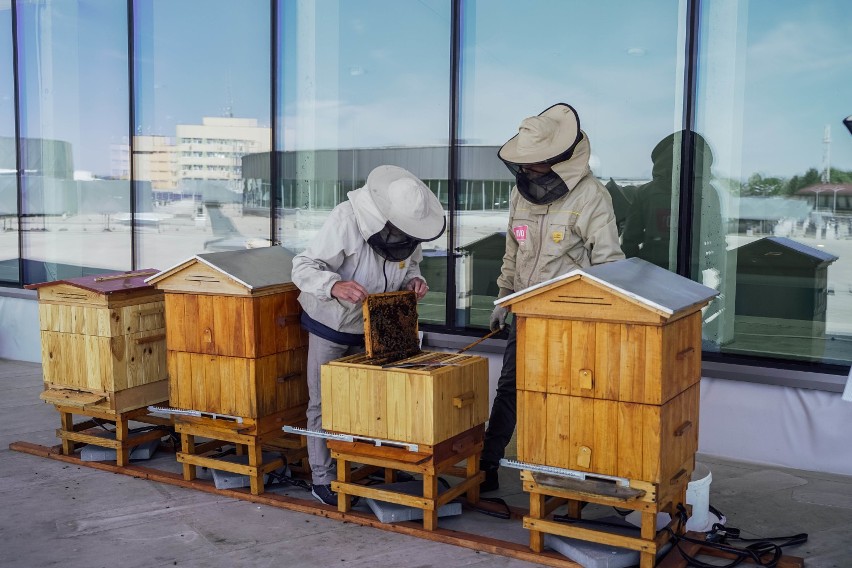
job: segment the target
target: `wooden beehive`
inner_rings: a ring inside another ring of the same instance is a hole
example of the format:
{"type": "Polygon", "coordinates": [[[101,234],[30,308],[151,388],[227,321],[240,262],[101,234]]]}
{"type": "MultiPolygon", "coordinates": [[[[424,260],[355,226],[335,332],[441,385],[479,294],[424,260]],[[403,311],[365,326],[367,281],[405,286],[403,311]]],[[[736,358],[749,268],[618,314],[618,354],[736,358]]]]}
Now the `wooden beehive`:
{"type": "Polygon", "coordinates": [[[307,336],[299,324],[298,290],[290,280],[292,254],[279,246],[198,255],[147,280],[165,293],[166,334],[170,403],[172,407],[256,419],[283,415],[306,405],[308,398],[306,375],[307,336]]]}
{"type": "Polygon", "coordinates": [[[500,303],[511,307],[517,322],[518,461],[657,483],[667,482],[691,474],[698,437],[699,385],[701,370],[701,309],[716,295],[716,291],[636,258],[575,271],[502,299],[500,303]]]}
{"type": "Polygon", "coordinates": [[[322,428],[332,432],[428,446],[432,446],[484,423],[488,418],[488,367],[486,359],[476,356],[426,352],[422,352],[416,356],[396,362],[393,367],[384,367],[372,364],[365,354],[355,355],[332,361],[322,366],[322,428]]]}
{"type": "Polygon", "coordinates": [[[85,407],[120,413],[163,402],[168,398],[163,294],[143,281],[145,277],[157,273],[154,269],[140,271],[103,274],[36,284],[27,287],[38,291],[43,371],[45,389],[40,396],[46,402],[74,407],[85,407]]]}

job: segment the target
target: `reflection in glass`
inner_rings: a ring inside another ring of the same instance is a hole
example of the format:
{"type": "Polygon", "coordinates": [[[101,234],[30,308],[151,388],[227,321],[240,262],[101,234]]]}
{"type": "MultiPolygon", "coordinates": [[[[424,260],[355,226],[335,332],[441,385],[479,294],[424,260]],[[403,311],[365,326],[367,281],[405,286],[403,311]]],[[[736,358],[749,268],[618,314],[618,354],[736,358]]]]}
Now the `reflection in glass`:
{"type": "MultiPolygon", "coordinates": [[[[714,149],[714,184],[719,190],[726,240],[726,269],[719,273],[723,307],[717,318],[714,342],[704,348],[735,354],[845,364],[852,360],[852,260],[849,253],[852,234],[852,138],[841,123],[850,112],[848,3],[838,0],[807,4],[791,1],[726,1],[702,3],[696,127],[714,149]]],[[[710,244],[694,237],[698,248],[697,260],[710,244]]],[[[703,226],[711,212],[696,210],[697,220],[703,226]]],[[[701,265],[696,265],[694,277],[700,278],[701,265]]]]}
{"type": "MultiPolygon", "coordinates": [[[[194,0],[175,3],[167,0],[140,0],[134,4],[134,54],[135,118],[133,142],[133,166],[136,195],[137,252],[140,266],[170,267],[198,253],[270,246],[268,210],[261,210],[264,174],[268,186],[268,153],[271,147],[270,106],[270,8],[268,0],[253,0],[236,3],[224,0],[194,0]]],[[[130,225],[130,214],[120,221],[130,225]]]]}
{"type": "Polygon", "coordinates": [[[9,0],[0,0],[0,252],[0,282],[18,283],[20,277],[17,212],[17,185],[16,138],[14,114],[14,80],[12,62],[13,61],[11,4],[9,0]]]}
{"type": "MultiPolygon", "coordinates": [[[[428,0],[417,2],[389,0],[299,2],[284,0],[279,4],[278,91],[276,167],[281,180],[277,188],[276,238],[287,248],[300,253],[317,233],[330,209],[347,198],[347,192],[363,185],[369,172],[378,165],[388,164],[405,168],[424,181],[446,205],[448,186],[450,0],[428,0]]],[[[446,320],[446,233],[437,240],[423,245],[425,258],[420,268],[431,288],[418,307],[421,321],[440,324],[446,320]]]]}
{"type": "Polygon", "coordinates": [[[113,216],[129,211],[130,183],[127,175],[117,171],[114,149],[127,142],[128,111],[127,107],[126,4],[106,0],[78,0],[72,1],[18,2],[17,23],[20,59],[19,79],[22,206],[20,227],[23,232],[24,282],[36,282],[130,268],[131,259],[127,253],[130,240],[129,232],[116,225],[113,216]]]}
{"type": "Polygon", "coordinates": [[[683,30],[677,4],[662,0],[640,3],[533,0],[520,3],[510,0],[472,0],[463,2],[461,111],[459,137],[462,144],[458,201],[459,249],[465,269],[458,271],[456,285],[469,302],[463,306],[467,325],[487,327],[505,246],[509,197],[515,179],[497,157],[498,147],[516,133],[521,120],[557,103],[564,102],[576,108],[592,147],[591,170],[610,190],[619,225],[623,226],[632,198],[632,189],[651,180],[648,153],[660,139],[682,128],[683,30]],[[519,39],[516,30],[535,30],[535,41],[519,39]],[[583,23],[567,27],[566,22],[583,23]]]}

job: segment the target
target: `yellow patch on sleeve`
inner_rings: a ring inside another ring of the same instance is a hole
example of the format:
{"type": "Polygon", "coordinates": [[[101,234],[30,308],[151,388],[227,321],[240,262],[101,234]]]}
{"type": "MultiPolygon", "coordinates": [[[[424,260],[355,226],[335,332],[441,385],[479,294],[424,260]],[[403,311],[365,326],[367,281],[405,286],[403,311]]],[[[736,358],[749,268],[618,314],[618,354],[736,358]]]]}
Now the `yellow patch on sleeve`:
{"type": "Polygon", "coordinates": [[[554,231],[552,234],[552,240],[556,243],[557,243],[561,242],[564,238],[564,232],[562,231],[554,231]]]}

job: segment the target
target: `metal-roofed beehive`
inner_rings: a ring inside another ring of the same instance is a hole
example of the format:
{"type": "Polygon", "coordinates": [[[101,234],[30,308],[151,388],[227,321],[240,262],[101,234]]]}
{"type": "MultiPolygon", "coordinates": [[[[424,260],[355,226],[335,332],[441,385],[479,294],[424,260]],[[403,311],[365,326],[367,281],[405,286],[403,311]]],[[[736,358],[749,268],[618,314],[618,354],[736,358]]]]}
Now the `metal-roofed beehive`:
{"type": "Polygon", "coordinates": [[[658,483],[687,479],[693,468],[698,436],[698,388],[701,366],[701,309],[716,295],[716,291],[636,258],[577,270],[498,300],[514,312],[517,325],[518,459],[524,462],[658,483]]]}
{"type": "Polygon", "coordinates": [[[45,389],[40,397],[47,402],[66,406],[95,408],[111,412],[121,413],[164,401],[168,398],[165,349],[165,332],[163,294],[143,281],[145,277],[156,273],[155,268],[131,272],[108,273],[36,284],[26,287],[38,290],[43,370],[45,389]]]}
{"type": "Polygon", "coordinates": [[[279,246],[197,255],[147,280],[165,293],[170,402],[173,407],[256,419],[280,414],[304,406],[308,398],[305,374],[307,339],[299,324],[298,288],[290,281],[293,254],[279,246]]]}

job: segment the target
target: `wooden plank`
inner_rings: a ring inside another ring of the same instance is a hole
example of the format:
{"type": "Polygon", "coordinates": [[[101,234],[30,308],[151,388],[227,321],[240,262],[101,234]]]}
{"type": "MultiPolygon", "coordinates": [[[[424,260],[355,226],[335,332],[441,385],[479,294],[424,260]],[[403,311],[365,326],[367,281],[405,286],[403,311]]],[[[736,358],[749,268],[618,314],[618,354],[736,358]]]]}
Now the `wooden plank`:
{"type": "Polygon", "coordinates": [[[547,430],[542,428],[548,424],[550,408],[550,399],[559,397],[550,397],[545,393],[534,391],[518,391],[518,426],[516,431],[518,459],[525,462],[542,464],[547,463],[547,444],[557,437],[547,434],[547,430]]]}
{"type": "Polygon", "coordinates": [[[518,336],[517,346],[517,359],[523,359],[525,363],[523,390],[545,392],[547,387],[548,371],[548,321],[541,318],[529,318],[526,323],[525,331],[523,336],[518,336]]]}
{"type": "Polygon", "coordinates": [[[619,388],[619,375],[621,367],[621,356],[622,334],[624,328],[623,324],[598,323],[595,327],[595,343],[596,347],[594,367],[593,388],[593,396],[600,399],[617,400],[619,388]]]}
{"type": "Polygon", "coordinates": [[[596,353],[596,323],[584,321],[573,321],[571,336],[571,365],[567,370],[570,387],[568,392],[573,396],[583,396],[589,394],[588,390],[583,388],[583,384],[580,380],[580,374],[582,370],[594,370],[596,353]]]}
{"type": "Polygon", "coordinates": [[[618,459],[618,433],[617,429],[618,423],[618,403],[614,401],[595,398],[592,402],[593,422],[593,448],[591,464],[591,471],[611,475],[617,473],[618,459]]]}
{"type": "Polygon", "coordinates": [[[645,356],[645,326],[630,324],[624,324],[622,331],[622,340],[620,347],[619,367],[618,371],[617,400],[631,402],[636,401],[644,390],[645,356]]]}
{"type": "Polygon", "coordinates": [[[410,405],[410,398],[407,373],[402,372],[388,372],[385,377],[386,391],[386,434],[389,440],[407,440],[410,436],[410,423],[409,419],[410,405]]]}
{"type": "Polygon", "coordinates": [[[254,379],[256,372],[256,360],[248,358],[234,358],[232,370],[233,374],[231,383],[233,394],[233,414],[237,416],[247,417],[256,417],[256,412],[252,411],[255,407],[252,399],[253,395],[253,390],[250,386],[254,379]]]}
{"type": "Polygon", "coordinates": [[[620,402],[618,406],[618,468],[617,475],[634,479],[643,479],[643,464],[644,440],[643,405],[632,403],[620,402]]]}
{"type": "Polygon", "coordinates": [[[174,351],[191,351],[189,341],[187,326],[188,321],[185,314],[185,305],[186,295],[181,294],[167,293],[165,297],[167,349],[174,351]]]}
{"type": "Polygon", "coordinates": [[[199,296],[192,294],[183,294],[184,319],[187,325],[184,329],[185,337],[185,350],[194,353],[203,353],[203,343],[202,328],[198,320],[199,306],[199,296]]]}
{"type": "Polygon", "coordinates": [[[527,436],[545,438],[545,459],[529,463],[574,469],[570,466],[571,447],[568,441],[570,439],[572,422],[571,409],[568,396],[560,394],[549,394],[546,399],[547,405],[544,427],[542,430],[530,432],[527,436]]]}
{"type": "Polygon", "coordinates": [[[571,321],[551,319],[548,323],[547,338],[550,343],[548,349],[547,380],[546,389],[547,393],[564,394],[570,394],[570,380],[565,371],[571,368],[572,353],[571,349],[572,341],[572,326],[571,321]]]}
{"type": "Polygon", "coordinates": [[[638,395],[634,402],[657,405],[662,404],[663,380],[668,378],[663,375],[664,346],[663,341],[663,327],[648,327],[645,331],[645,363],[643,391],[640,398],[638,395]]]}

